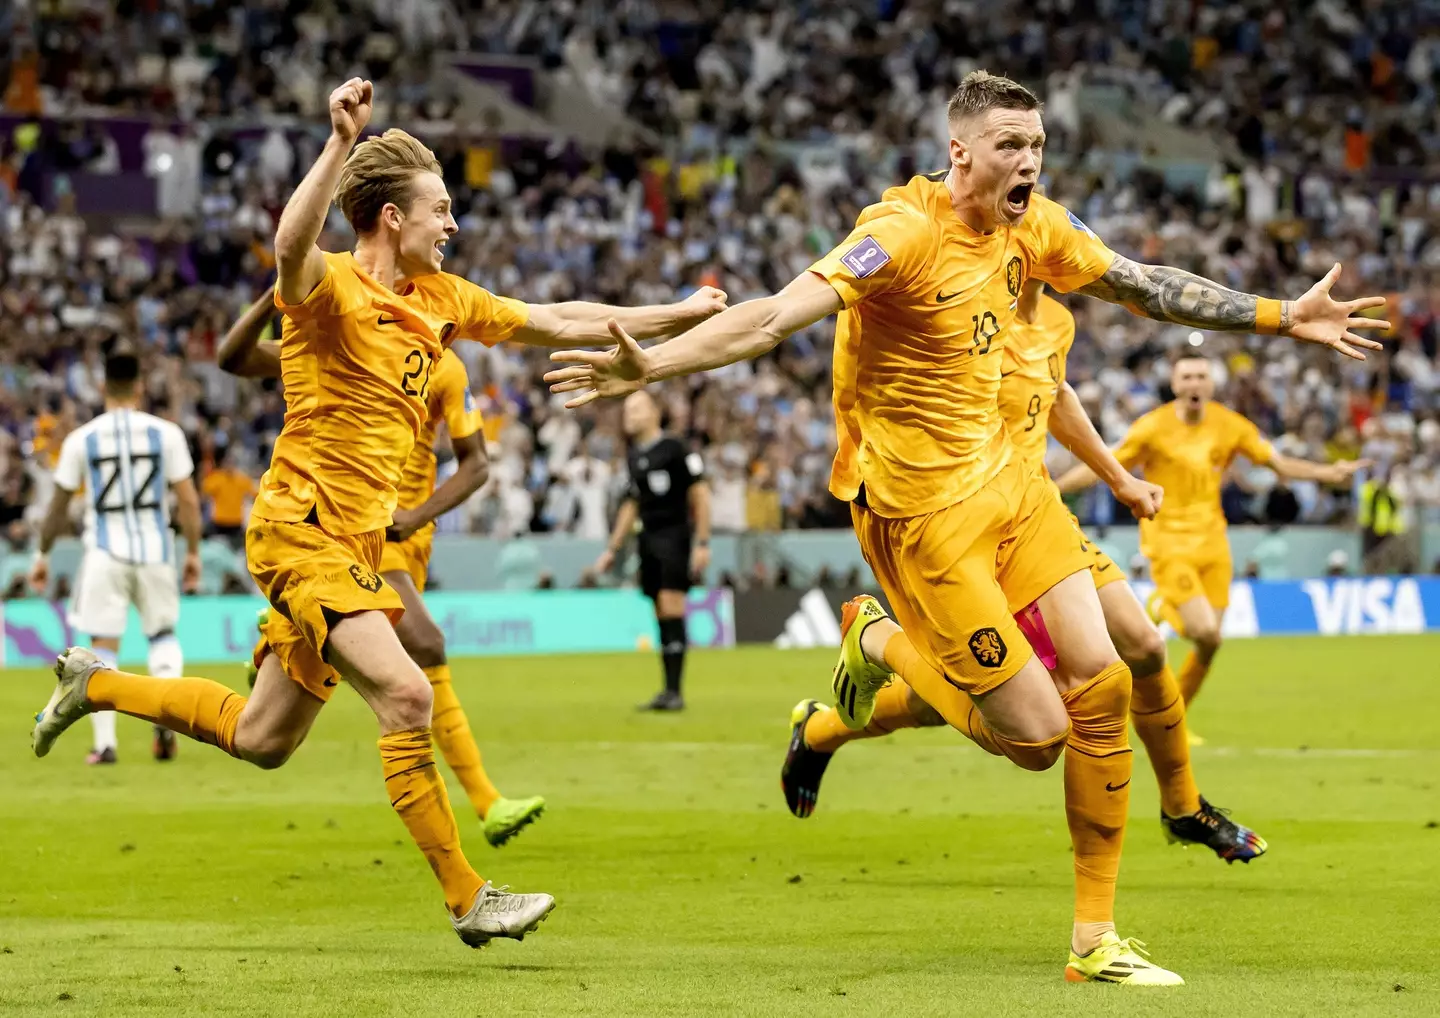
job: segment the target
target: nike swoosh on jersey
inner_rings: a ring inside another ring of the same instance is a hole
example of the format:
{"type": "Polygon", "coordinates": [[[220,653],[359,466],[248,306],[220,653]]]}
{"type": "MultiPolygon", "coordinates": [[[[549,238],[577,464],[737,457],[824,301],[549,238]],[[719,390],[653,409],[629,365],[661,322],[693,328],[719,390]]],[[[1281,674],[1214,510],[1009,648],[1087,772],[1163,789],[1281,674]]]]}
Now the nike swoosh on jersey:
{"type": "Polygon", "coordinates": [[[1117,786],[1114,786],[1107,782],[1106,786],[1106,790],[1112,792],[1117,792],[1123,789],[1130,784],[1130,778],[1126,781],[1117,786]]]}
{"type": "Polygon", "coordinates": [[[377,326],[383,326],[393,324],[401,324],[404,320],[399,318],[391,319],[386,319],[383,315],[378,318],[377,326]]]}
{"type": "Polygon", "coordinates": [[[944,294],[943,291],[937,291],[937,303],[945,303],[961,295],[965,291],[961,290],[948,295],[944,294]]]}

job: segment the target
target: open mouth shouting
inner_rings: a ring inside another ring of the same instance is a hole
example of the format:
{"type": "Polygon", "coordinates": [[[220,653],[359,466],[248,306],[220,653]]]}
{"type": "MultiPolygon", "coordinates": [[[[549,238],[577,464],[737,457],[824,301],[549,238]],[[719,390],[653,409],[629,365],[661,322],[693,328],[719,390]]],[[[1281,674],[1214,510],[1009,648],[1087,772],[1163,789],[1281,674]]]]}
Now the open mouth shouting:
{"type": "Polygon", "coordinates": [[[1022,183],[1011,188],[1006,194],[1005,203],[1009,212],[1017,218],[1026,212],[1035,186],[1034,183],[1022,183]]]}

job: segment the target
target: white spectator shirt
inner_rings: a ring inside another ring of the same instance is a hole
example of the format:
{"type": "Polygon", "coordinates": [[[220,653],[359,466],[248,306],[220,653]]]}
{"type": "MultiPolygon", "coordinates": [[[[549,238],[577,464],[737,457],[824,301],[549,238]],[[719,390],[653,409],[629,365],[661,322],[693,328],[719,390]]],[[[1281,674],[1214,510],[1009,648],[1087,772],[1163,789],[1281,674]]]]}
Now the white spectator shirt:
{"type": "Polygon", "coordinates": [[[55,483],[71,493],[85,489],[84,543],[87,550],[102,550],[121,562],[140,564],[170,563],[174,556],[168,496],[169,487],[193,475],[193,465],[185,435],[177,425],[139,410],[119,409],[104,413],[68,434],[62,445],[54,477],[55,483]]]}
{"type": "Polygon", "coordinates": [[[560,475],[567,483],[574,496],[576,513],[573,532],[580,537],[596,540],[605,540],[609,534],[607,504],[612,472],[609,464],[588,455],[583,455],[569,461],[561,468],[560,475]]]}

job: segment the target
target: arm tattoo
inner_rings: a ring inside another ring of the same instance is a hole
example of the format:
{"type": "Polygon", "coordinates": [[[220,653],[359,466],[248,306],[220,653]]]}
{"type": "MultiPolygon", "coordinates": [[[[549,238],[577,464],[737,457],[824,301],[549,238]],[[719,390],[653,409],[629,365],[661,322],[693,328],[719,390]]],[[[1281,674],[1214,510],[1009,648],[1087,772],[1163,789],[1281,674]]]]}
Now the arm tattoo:
{"type": "MultiPolygon", "coordinates": [[[[1178,268],[1141,264],[1118,255],[1101,278],[1076,291],[1124,307],[1135,313],[1160,321],[1219,331],[1252,331],[1256,323],[1257,296],[1227,289],[1217,283],[1178,268]]],[[[1282,331],[1289,324],[1290,302],[1283,302],[1281,312],[1282,331]]]]}

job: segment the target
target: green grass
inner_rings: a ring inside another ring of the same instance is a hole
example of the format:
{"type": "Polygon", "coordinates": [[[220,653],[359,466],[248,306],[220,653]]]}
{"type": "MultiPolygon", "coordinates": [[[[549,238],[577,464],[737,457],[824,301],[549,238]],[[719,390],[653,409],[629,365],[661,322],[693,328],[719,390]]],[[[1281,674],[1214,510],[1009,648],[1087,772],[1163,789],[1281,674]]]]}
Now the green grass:
{"type": "Polygon", "coordinates": [[[120,767],[83,767],[89,731],[78,728],[43,762],[28,756],[27,719],[49,692],[41,673],[0,672],[0,893],[0,1015],[470,1016],[475,1015],[1024,1015],[1079,1014],[1432,1015],[1440,1012],[1440,699],[1434,637],[1240,641],[1227,645],[1192,719],[1209,744],[1195,753],[1201,789],[1267,835],[1273,851],[1253,866],[1225,866],[1206,852],[1166,847],[1158,831],[1155,787],[1138,755],[1132,825],[1121,879],[1120,932],[1140,937],[1190,984],[1173,992],[1065,985],[1061,979],[1069,925],[1070,861],[1057,772],[1028,775],[941,730],[848,747],[831,767],[817,815],[801,823],[786,813],[776,782],[792,703],[825,690],[831,654],[749,649],[692,656],[688,714],[639,717],[631,705],[652,691],[659,666],[647,655],[467,661],[455,669],[493,776],[508,794],[545,793],[551,812],[503,851],[490,850],[465,819],[471,858],[498,881],[556,893],[561,906],[537,937],[472,953],[451,934],[429,872],[384,800],[371,720],[358,698],[342,689],[287,768],[266,774],[188,742],[173,765],[151,762],[145,726],[122,718],[120,767]]]}

